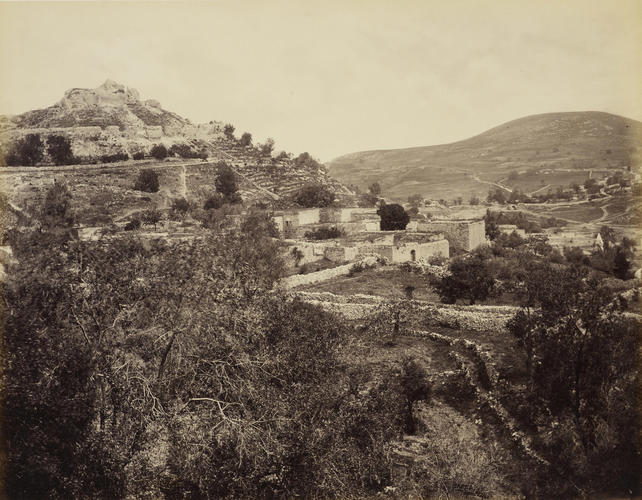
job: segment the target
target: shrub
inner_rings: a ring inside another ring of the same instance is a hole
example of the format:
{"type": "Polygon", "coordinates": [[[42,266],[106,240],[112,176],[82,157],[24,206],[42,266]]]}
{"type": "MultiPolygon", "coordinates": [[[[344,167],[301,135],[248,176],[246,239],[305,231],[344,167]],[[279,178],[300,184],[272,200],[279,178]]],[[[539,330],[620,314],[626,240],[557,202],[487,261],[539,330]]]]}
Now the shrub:
{"type": "Polygon", "coordinates": [[[146,157],[145,156],[144,152],[140,151],[133,153],[132,158],[135,160],[142,160],[146,157]]]}
{"type": "Polygon", "coordinates": [[[156,144],[151,148],[150,153],[150,155],[156,159],[159,160],[166,159],[169,153],[165,145],[163,144],[156,144]]]}
{"type": "Polygon", "coordinates": [[[100,162],[103,163],[112,163],[120,161],[125,161],[129,159],[129,157],[127,153],[123,152],[119,152],[111,154],[107,154],[100,156],[100,162]]]}
{"type": "Polygon", "coordinates": [[[159,181],[158,174],[154,170],[150,169],[143,169],[139,174],[134,186],[135,190],[152,193],[154,192],[158,192],[159,188],[159,181]]]}
{"type": "Polygon", "coordinates": [[[189,212],[192,208],[191,204],[184,198],[178,198],[173,201],[171,207],[172,211],[183,215],[189,212]]]}
{"type": "Polygon", "coordinates": [[[457,299],[468,299],[471,306],[480,300],[484,300],[493,295],[496,290],[496,281],[491,267],[485,256],[480,251],[466,256],[454,259],[451,263],[449,267],[450,274],[432,284],[444,303],[455,303],[457,299]]]}
{"type": "Polygon", "coordinates": [[[329,227],[322,227],[305,233],[305,238],[315,240],[324,240],[338,238],[345,236],[345,232],[341,229],[334,226],[329,227]]]}
{"type": "Polygon", "coordinates": [[[215,182],[216,191],[229,200],[238,192],[237,177],[233,169],[229,165],[224,162],[219,162],[216,166],[217,170],[218,170],[215,182]]]}
{"type": "Polygon", "coordinates": [[[126,231],[131,231],[139,229],[141,226],[141,222],[138,218],[134,218],[128,222],[124,227],[125,232],[126,231]]]}
{"type": "Polygon", "coordinates": [[[154,209],[144,211],[141,215],[141,220],[143,224],[148,225],[153,225],[155,230],[158,223],[162,219],[162,214],[158,210],[154,209]]]}

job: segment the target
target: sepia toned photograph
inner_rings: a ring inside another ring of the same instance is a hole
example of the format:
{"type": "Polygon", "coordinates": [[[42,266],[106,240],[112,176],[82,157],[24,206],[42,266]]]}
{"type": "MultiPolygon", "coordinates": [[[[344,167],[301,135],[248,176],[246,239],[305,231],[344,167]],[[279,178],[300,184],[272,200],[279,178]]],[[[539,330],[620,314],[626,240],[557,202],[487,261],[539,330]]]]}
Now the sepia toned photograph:
{"type": "Polygon", "coordinates": [[[9,500],[406,499],[620,499],[640,497],[642,214],[642,0],[476,0],[12,1],[0,0],[0,498],[9,500]]]}

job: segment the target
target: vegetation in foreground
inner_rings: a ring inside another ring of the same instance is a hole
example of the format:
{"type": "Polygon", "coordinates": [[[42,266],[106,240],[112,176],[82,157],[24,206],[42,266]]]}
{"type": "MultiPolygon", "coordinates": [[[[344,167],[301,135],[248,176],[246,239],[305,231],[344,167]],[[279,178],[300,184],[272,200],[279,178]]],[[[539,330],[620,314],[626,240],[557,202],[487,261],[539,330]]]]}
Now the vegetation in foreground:
{"type": "MultiPolygon", "coordinates": [[[[168,244],[125,237],[85,243],[72,238],[68,190],[54,185],[44,204],[40,231],[20,230],[6,235],[19,262],[5,288],[3,389],[7,471],[6,490],[8,498],[233,497],[363,497],[377,494],[439,496],[493,496],[499,492],[535,496],[636,495],[639,491],[639,447],[629,437],[638,435],[637,358],[640,322],[621,314],[621,306],[603,280],[576,263],[550,264],[542,246],[538,257],[509,245],[471,255],[483,265],[492,259],[515,284],[522,309],[509,324],[509,333],[518,345],[526,376],[523,386],[506,380],[497,382],[512,416],[533,436],[535,450],[546,462],[535,464],[522,460],[520,473],[506,469],[512,458],[487,447],[497,436],[475,439],[472,431],[435,434],[442,417],[456,423],[473,406],[472,390],[462,378],[447,378],[446,386],[434,387],[421,359],[402,357],[369,370],[356,360],[374,348],[389,353],[412,322],[423,319],[409,299],[383,304],[368,324],[360,328],[318,308],[270,291],[283,272],[278,245],[270,237],[270,220],[252,212],[235,231],[214,229],[196,242],[168,244]],[[420,448],[400,474],[398,444],[411,436],[420,448]],[[508,272],[509,264],[529,254],[522,275],[508,272]],[[433,397],[447,403],[450,410],[439,403],[426,405],[433,397]]],[[[481,364],[474,375],[482,387],[491,383],[481,364]]]]}

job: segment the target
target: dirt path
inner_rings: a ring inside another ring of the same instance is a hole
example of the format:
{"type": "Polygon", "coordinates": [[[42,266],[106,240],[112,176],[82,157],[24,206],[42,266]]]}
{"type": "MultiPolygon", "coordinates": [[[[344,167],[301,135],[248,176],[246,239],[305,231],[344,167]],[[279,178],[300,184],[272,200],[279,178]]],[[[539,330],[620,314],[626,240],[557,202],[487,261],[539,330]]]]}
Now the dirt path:
{"type": "Polygon", "coordinates": [[[467,174],[471,177],[471,178],[477,182],[485,184],[494,186],[504,190],[512,194],[512,189],[509,188],[499,183],[488,181],[483,180],[474,172],[470,170],[464,169],[454,169],[467,174]]]}
{"type": "Polygon", "coordinates": [[[182,198],[187,199],[187,184],[186,180],[187,174],[186,167],[184,164],[181,169],[180,178],[180,189],[179,194],[182,198]]]}

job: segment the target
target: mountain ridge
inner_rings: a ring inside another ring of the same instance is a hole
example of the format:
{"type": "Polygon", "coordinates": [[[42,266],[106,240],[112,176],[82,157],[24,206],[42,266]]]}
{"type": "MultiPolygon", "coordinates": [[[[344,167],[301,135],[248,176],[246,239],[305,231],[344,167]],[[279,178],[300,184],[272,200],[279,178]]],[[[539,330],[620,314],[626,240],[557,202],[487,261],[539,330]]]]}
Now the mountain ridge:
{"type": "Polygon", "coordinates": [[[479,195],[488,190],[488,183],[497,182],[515,170],[530,174],[531,179],[537,171],[567,169],[576,171],[639,167],[641,154],[642,122],[603,112],[574,112],[545,113],[523,117],[504,123],[461,141],[437,145],[392,149],[380,149],[348,153],[326,163],[329,173],[343,183],[364,188],[371,182],[379,182],[389,196],[400,198],[418,192],[427,196],[443,198],[444,190],[448,196],[479,195]],[[472,176],[478,176],[483,180],[470,182],[472,176]]]}

